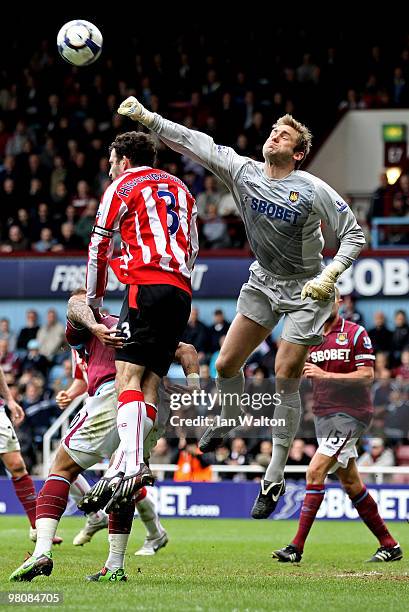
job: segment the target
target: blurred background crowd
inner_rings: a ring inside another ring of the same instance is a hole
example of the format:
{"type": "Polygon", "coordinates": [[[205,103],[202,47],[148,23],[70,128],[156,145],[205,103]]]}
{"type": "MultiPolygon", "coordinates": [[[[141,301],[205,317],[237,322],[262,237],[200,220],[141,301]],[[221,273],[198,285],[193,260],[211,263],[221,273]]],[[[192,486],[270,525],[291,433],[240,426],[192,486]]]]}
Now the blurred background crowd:
{"type": "MultiPolygon", "coordinates": [[[[136,34],[120,24],[129,41],[126,50],[107,41],[102,56],[92,68],[78,69],[63,63],[57,54],[54,40],[30,40],[25,47],[21,42],[13,64],[6,62],[0,73],[0,253],[20,252],[53,253],[84,251],[87,246],[99,199],[109,183],[108,147],[117,134],[133,127],[114,111],[123,99],[134,94],[149,108],[190,127],[204,131],[220,143],[233,146],[239,154],[260,159],[263,144],[275,120],[284,113],[291,113],[310,127],[314,135],[313,154],[346,110],[357,109],[403,108],[409,106],[409,36],[382,32],[382,44],[377,44],[375,35],[360,32],[359,38],[349,41],[350,32],[340,29],[327,44],[323,31],[294,26],[294,35],[289,45],[287,33],[276,24],[264,32],[262,23],[246,32],[246,46],[234,30],[229,31],[210,21],[208,26],[192,27],[174,41],[161,35],[161,28],[153,38],[148,28],[136,34]],[[244,48],[252,48],[251,60],[244,48]],[[353,61],[358,52],[361,62],[353,61]]],[[[161,147],[158,165],[182,178],[198,199],[201,249],[246,249],[247,243],[234,203],[224,186],[197,164],[161,147]]],[[[404,160],[402,176],[391,186],[380,168],[380,181],[363,222],[370,226],[373,216],[409,216],[409,164],[404,160]]],[[[409,244],[408,231],[392,231],[390,241],[395,244],[409,244]]]]}
{"type": "MultiPolygon", "coordinates": [[[[0,319],[0,363],[14,397],[23,407],[27,417],[17,432],[28,467],[35,471],[40,468],[42,461],[42,443],[43,435],[60,413],[54,399],[59,390],[67,388],[72,383],[72,365],[70,351],[66,343],[63,322],[59,321],[55,310],[50,308],[44,321],[40,321],[36,310],[27,310],[25,328],[14,330],[7,319],[0,319]]],[[[375,381],[372,386],[372,395],[375,411],[371,426],[361,445],[361,460],[366,465],[409,465],[409,327],[406,310],[400,310],[395,313],[394,327],[389,328],[381,311],[375,313],[373,321],[364,322],[360,312],[356,310],[352,299],[347,296],[341,308],[341,316],[367,326],[376,353],[375,370],[375,381]]],[[[183,340],[194,345],[199,355],[201,387],[207,393],[216,394],[215,379],[215,362],[230,324],[220,309],[214,311],[212,325],[206,325],[201,321],[198,309],[194,307],[183,340]]],[[[206,465],[246,465],[255,464],[266,467],[271,449],[271,436],[269,428],[255,428],[244,426],[235,430],[233,438],[214,454],[201,459],[206,465]]],[[[250,395],[257,393],[274,393],[274,366],[277,344],[272,338],[267,338],[249,358],[245,366],[246,392],[250,395]]],[[[196,442],[204,429],[199,427],[188,429],[169,425],[166,437],[160,440],[152,455],[152,463],[186,463],[186,448],[194,454],[187,454],[189,460],[198,456],[196,442]]],[[[305,380],[302,385],[303,416],[299,431],[300,438],[295,441],[290,456],[290,465],[307,465],[316,447],[312,409],[313,399],[310,383],[305,380]]],[[[205,401],[198,407],[188,407],[180,414],[185,417],[205,416],[210,414],[205,401]]],[[[184,375],[180,366],[173,364],[167,377],[178,384],[184,384],[184,375]]],[[[221,478],[256,478],[255,474],[233,474],[222,474],[221,478]]],[[[407,476],[394,476],[395,481],[409,480],[407,476]]],[[[273,416],[271,405],[263,414],[273,416]]],[[[209,479],[215,476],[208,472],[209,479]]]]}

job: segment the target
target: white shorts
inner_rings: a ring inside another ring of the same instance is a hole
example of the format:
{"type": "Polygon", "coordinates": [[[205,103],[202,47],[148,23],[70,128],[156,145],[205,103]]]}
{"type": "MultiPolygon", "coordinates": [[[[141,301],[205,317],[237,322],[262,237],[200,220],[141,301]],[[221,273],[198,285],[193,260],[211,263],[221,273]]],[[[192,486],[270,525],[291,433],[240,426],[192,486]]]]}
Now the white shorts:
{"type": "Polygon", "coordinates": [[[315,417],[315,425],[317,437],[319,445],[317,452],[329,457],[334,457],[338,460],[330,469],[328,473],[331,474],[335,472],[340,468],[347,468],[350,459],[358,457],[358,453],[356,448],[356,444],[367,426],[362,422],[346,414],[337,413],[332,415],[315,417]]]}
{"type": "Polygon", "coordinates": [[[117,395],[114,380],[102,385],[94,396],[87,398],[84,405],[76,415],[66,435],[61,442],[65,450],[75,462],[84,469],[88,469],[105,458],[109,459],[119,445],[119,438],[117,428],[117,395]]]}
{"type": "MultiPolygon", "coordinates": [[[[84,405],[75,416],[66,435],[61,442],[68,455],[81,467],[85,470],[106,458],[110,459],[113,454],[119,446],[120,440],[117,429],[117,395],[114,380],[102,385],[97,391],[96,395],[87,398],[84,405]]],[[[144,450],[144,460],[148,463],[151,450],[155,447],[160,434],[156,423],[145,439],[144,450]]]]}
{"type": "Polygon", "coordinates": [[[16,434],[12,424],[5,411],[4,408],[0,408],[0,454],[3,454],[11,452],[20,451],[20,445],[16,434]]]}
{"type": "Polygon", "coordinates": [[[309,278],[295,279],[276,279],[268,274],[256,261],[250,268],[250,276],[248,282],[243,285],[237,303],[237,311],[248,318],[268,329],[273,330],[283,315],[284,321],[281,338],[292,343],[311,346],[321,343],[323,326],[331,311],[333,303],[333,296],[330,300],[318,301],[310,299],[302,300],[301,295],[302,288],[309,278]]]}

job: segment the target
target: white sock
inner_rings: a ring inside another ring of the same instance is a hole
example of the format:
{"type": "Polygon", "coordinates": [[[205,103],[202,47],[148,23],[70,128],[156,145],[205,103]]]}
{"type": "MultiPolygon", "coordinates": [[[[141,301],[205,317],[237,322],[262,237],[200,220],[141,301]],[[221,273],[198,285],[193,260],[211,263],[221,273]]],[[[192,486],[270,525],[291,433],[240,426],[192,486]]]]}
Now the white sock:
{"type": "Polygon", "coordinates": [[[121,441],[125,449],[126,465],[125,476],[131,476],[138,472],[143,461],[143,456],[144,440],[153,426],[153,421],[147,417],[146,408],[142,392],[132,390],[128,390],[121,393],[118,399],[118,413],[117,417],[118,433],[121,441]]]}
{"type": "Polygon", "coordinates": [[[55,536],[59,522],[57,519],[47,518],[38,518],[36,522],[37,537],[35,549],[33,553],[33,556],[37,557],[51,551],[52,547],[52,541],[55,536]]]}
{"type": "Polygon", "coordinates": [[[113,571],[124,568],[124,561],[128,540],[130,534],[109,534],[109,538],[110,550],[108,558],[105,565],[109,570],[113,571]]]}
{"type": "Polygon", "coordinates": [[[143,522],[146,529],[148,538],[152,539],[157,538],[164,532],[164,529],[160,523],[159,517],[156,511],[155,505],[152,499],[147,496],[142,500],[136,503],[136,508],[142,522],[143,522]]]}
{"type": "Polygon", "coordinates": [[[110,478],[114,476],[120,472],[125,472],[125,467],[126,463],[125,460],[125,456],[124,443],[121,441],[112,459],[111,464],[108,468],[105,473],[105,477],[110,478]]]}
{"type": "MultiPolygon", "coordinates": [[[[71,484],[69,494],[74,500],[77,505],[82,498],[91,488],[88,482],[83,475],[80,474],[75,481],[71,484]]],[[[88,513],[87,516],[92,522],[99,522],[103,517],[105,513],[102,511],[88,513]]]]}

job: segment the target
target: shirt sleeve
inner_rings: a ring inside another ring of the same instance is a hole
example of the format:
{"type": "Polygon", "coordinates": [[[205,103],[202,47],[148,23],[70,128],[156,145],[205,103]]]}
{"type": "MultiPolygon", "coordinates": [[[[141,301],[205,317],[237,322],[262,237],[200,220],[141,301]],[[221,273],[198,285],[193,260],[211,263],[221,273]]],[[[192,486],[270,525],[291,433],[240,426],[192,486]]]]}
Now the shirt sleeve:
{"type": "Polygon", "coordinates": [[[349,267],[358,256],[365,244],[365,239],[364,234],[349,206],[338,193],[323,181],[318,181],[313,205],[313,209],[319,216],[323,220],[332,228],[340,242],[340,246],[334,259],[349,267]]]}
{"type": "Polygon", "coordinates": [[[374,367],[375,360],[375,356],[373,352],[372,344],[368,334],[364,327],[360,326],[359,327],[355,334],[354,339],[354,359],[356,367],[363,366],[370,367],[374,367]]]}
{"type": "Polygon", "coordinates": [[[92,307],[97,308],[102,306],[104,296],[107,282],[108,272],[108,265],[113,253],[113,236],[115,231],[118,231],[121,218],[127,210],[126,204],[121,199],[116,190],[117,182],[114,183],[108,187],[103,196],[98,210],[94,226],[92,232],[88,252],[87,275],[87,304],[92,307]]]}
{"type": "Polygon", "coordinates": [[[72,352],[72,375],[75,380],[82,380],[86,382],[85,372],[81,363],[82,361],[80,356],[77,351],[73,349],[72,352]]]}
{"type": "Polygon", "coordinates": [[[189,129],[184,126],[170,121],[155,113],[155,120],[151,128],[167,146],[202,165],[217,176],[230,188],[239,171],[248,160],[247,158],[239,155],[230,147],[215,144],[214,140],[209,136],[199,131],[189,129]]]}

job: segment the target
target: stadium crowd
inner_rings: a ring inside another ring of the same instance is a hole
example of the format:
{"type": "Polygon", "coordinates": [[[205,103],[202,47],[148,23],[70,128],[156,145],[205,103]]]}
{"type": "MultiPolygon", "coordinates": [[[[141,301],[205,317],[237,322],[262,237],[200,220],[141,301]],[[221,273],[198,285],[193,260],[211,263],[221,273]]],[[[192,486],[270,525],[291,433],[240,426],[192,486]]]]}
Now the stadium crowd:
{"type": "MultiPolygon", "coordinates": [[[[400,108],[409,104],[409,38],[394,37],[389,45],[380,46],[363,37],[361,55],[364,59],[358,67],[351,59],[354,53],[340,31],[337,39],[323,51],[322,36],[319,53],[313,33],[309,39],[295,29],[290,52],[282,30],[278,27],[266,37],[257,37],[258,60],[250,65],[235,34],[224,31],[219,38],[213,24],[212,31],[191,32],[166,45],[158,35],[154,41],[143,31],[128,49],[126,58],[116,49],[105,49],[102,58],[91,68],[79,69],[63,64],[50,40],[38,41],[37,47],[21,48],[12,66],[6,63],[0,74],[0,253],[49,253],[85,251],[100,196],[109,183],[108,147],[117,134],[131,128],[115,111],[121,100],[134,93],[146,107],[208,133],[218,141],[233,146],[239,153],[260,159],[262,146],[270,130],[272,121],[285,113],[292,113],[312,129],[317,145],[344,110],[360,108],[400,108]]],[[[203,168],[162,148],[160,152],[160,166],[183,179],[197,198],[199,213],[201,247],[207,249],[244,248],[247,242],[232,199],[215,177],[205,175],[203,168]]],[[[368,217],[388,215],[405,216],[409,215],[409,175],[404,172],[396,186],[388,186],[384,175],[374,196],[368,217]]],[[[407,233],[399,233],[392,239],[399,244],[407,244],[407,233]]],[[[247,43],[256,40],[256,32],[249,31],[247,43]]]]}
{"type": "MultiPolygon", "coordinates": [[[[70,351],[66,343],[63,323],[59,319],[54,309],[50,308],[43,322],[39,321],[38,313],[30,308],[26,313],[26,326],[19,330],[13,330],[7,318],[0,319],[0,363],[14,397],[23,407],[27,418],[17,430],[25,461],[30,469],[38,470],[42,461],[42,439],[45,432],[60,413],[54,399],[59,390],[67,388],[72,383],[72,365],[70,351]]],[[[387,326],[383,312],[375,312],[373,323],[364,321],[352,298],[345,296],[340,314],[347,319],[359,323],[366,323],[376,354],[375,375],[372,391],[375,413],[367,437],[363,439],[360,461],[364,465],[409,465],[409,324],[405,310],[398,310],[395,314],[393,330],[387,326]]],[[[212,324],[206,325],[200,319],[199,310],[194,307],[183,340],[194,345],[199,355],[201,388],[210,394],[216,394],[215,380],[215,361],[230,324],[220,309],[214,311],[212,324]]],[[[271,455],[271,440],[268,428],[254,430],[244,425],[235,430],[234,438],[205,461],[206,465],[196,464],[204,480],[213,478],[207,465],[246,465],[255,464],[265,468],[271,455]]],[[[169,426],[165,437],[160,440],[152,456],[152,463],[178,463],[183,480],[183,465],[192,460],[198,461],[196,442],[204,428],[185,429],[169,426]]],[[[274,362],[278,344],[269,337],[249,358],[245,366],[246,392],[251,396],[259,392],[274,394],[274,362]]],[[[303,415],[298,438],[294,443],[290,456],[289,465],[307,465],[315,449],[314,424],[312,409],[313,398],[310,383],[306,381],[302,384],[303,415]]],[[[208,414],[208,405],[202,403],[199,408],[191,406],[184,409],[183,416],[193,417],[208,414]]],[[[184,377],[180,367],[173,364],[168,377],[182,385],[184,377]]],[[[260,477],[254,474],[241,474],[227,473],[220,477],[237,479],[260,477]]],[[[272,417],[270,405],[263,414],[272,417]]],[[[303,478],[302,472],[291,477],[303,478]]]]}

